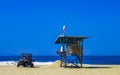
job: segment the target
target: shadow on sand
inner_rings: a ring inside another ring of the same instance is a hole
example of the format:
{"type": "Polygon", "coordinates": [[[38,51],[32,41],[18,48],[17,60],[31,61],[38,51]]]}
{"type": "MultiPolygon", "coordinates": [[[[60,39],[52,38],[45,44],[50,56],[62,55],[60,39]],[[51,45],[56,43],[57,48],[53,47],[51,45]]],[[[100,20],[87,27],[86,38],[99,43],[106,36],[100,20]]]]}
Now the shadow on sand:
{"type": "Polygon", "coordinates": [[[98,68],[112,68],[110,67],[106,67],[102,66],[104,67],[100,66],[102,67],[97,66],[94,66],[90,67],[81,67],[84,68],[89,68],[93,69],[98,68]]]}
{"type": "Polygon", "coordinates": [[[71,66],[67,66],[64,68],[77,68],[75,69],[82,68],[91,69],[102,68],[100,69],[105,68],[113,68],[109,66],[87,66],[83,67],[85,66],[81,67],[71,66]]]}

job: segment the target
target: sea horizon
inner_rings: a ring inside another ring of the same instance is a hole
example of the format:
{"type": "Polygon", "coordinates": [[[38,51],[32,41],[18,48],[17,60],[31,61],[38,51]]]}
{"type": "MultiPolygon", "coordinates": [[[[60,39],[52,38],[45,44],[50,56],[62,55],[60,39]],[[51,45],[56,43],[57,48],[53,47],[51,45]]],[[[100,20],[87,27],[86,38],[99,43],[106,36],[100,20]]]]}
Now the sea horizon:
{"type": "MultiPolygon", "coordinates": [[[[83,64],[117,64],[115,65],[120,64],[120,56],[83,56],[83,64]]],[[[35,62],[55,62],[56,60],[60,60],[60,56],[34,56],[32,57],[35,62]]],[[[5,61],[3,62],[8,61],[13,61],[17,62],[19,60],[19,56],[0,56],[0,62],[1,62],[5,61]]],[[[72,61],[75,62],[75,58],[77,57],[72,56],[68,56],[68,59],[74,60],[72,61]]]]}

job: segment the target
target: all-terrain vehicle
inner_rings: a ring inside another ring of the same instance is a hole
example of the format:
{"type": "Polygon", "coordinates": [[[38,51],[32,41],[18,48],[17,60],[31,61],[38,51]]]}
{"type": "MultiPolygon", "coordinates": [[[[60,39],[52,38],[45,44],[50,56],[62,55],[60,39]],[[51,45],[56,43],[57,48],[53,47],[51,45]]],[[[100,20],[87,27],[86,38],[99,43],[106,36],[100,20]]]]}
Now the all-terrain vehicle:
{"type": "Polygon", "coordinates": [[[32,54],[24,53],[19,56],[19,60],[17,64],[17,67],[21,66],[20,65],[24,67],[34,67],[32,56],[32,54]]]}

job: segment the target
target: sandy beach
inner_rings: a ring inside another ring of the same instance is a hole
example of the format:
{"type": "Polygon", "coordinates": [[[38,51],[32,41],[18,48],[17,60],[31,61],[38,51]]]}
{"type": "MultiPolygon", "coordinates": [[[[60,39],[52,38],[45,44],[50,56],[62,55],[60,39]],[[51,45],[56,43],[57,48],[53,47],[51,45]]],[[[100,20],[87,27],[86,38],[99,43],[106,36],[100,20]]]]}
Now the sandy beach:
{"type": "Polygon", "coordinates": [[[55,62],[49,65],[35,65],[35,66],[34,68],[24,67],[16,67],[16,65],[0,65],[0,75],[120,75],[120,65],[89,65],[85,64],[84,63],[83,68],[67,68],[59,67],[59,63],[60,64],[57,60],[57,62],[55,62]]]}

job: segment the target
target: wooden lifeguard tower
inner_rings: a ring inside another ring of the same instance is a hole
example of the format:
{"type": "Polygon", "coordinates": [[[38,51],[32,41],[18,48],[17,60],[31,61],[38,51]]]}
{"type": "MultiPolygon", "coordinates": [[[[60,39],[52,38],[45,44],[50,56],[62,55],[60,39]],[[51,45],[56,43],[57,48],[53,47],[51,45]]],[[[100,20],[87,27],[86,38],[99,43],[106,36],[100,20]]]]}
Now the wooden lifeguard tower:
{"type": "Polygon", "coordinates": [[[59,50],[56,52],[60,55],[61,59],[61,63],[60,65],[61,67],[65,67],[69,66],[68,63],[70,63],[73,65],[71,66],[78,67],[82,67],[83,55],[83,40],[89,37],[81,36],[67,36],[61,35],[59,36],[58,36],[54,43],[56,44],[60,44],[61,45],[60,50],[59,50]],[[75,57],[75,62],[74,62],[70,59],[67,57],[70,56],[75,57]]]}

